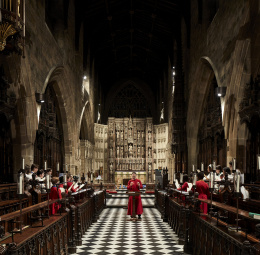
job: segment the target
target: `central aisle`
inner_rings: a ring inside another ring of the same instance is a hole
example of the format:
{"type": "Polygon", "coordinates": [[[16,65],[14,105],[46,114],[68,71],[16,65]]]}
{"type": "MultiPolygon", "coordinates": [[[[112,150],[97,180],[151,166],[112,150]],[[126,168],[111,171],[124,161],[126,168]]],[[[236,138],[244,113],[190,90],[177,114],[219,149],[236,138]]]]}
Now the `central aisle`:
{"type": "Polygon", "coordinates": [[[137,255],[154,254],[183,254],[183,245],[178,245],[178,239],[168,224],[162,221],[160,214],[156,208],[144,208],[144,213],[142,216],[142,221],[135,222],[127,221],[130,216],[126,216],[127,210],[120,208],[108,208],[103,210],[97,223],[94,223],[82,238],[83,242],[82,246],[78,247],[77,254],[98,254],[102,255],[109,254],[133,254],[137,255]]]}
{"type": "Polygon", "coordinates": [[[130,217],[126,215],[127,211],[126,207],[128,202],[126,190],[117,190],[117,194],[110,195],[107,199],[107,208],[103,210],[98,221],[98,222],[92,224],[91,226],[82,238],[83,242],[81,246],[77,248],[77,254],[96,254],[103,255],[114,254],[121,255],[130,254],[139,255],[152,254],[156,255],[169,254],[183,254],[183,245],[179,245],[178,238],[168,224],[162,220],[159,211],[154,206],[154,194],[145,194],[143,189],[142,200],[144,211],[141,221],[135,222],[127,221],[130,217]]]}

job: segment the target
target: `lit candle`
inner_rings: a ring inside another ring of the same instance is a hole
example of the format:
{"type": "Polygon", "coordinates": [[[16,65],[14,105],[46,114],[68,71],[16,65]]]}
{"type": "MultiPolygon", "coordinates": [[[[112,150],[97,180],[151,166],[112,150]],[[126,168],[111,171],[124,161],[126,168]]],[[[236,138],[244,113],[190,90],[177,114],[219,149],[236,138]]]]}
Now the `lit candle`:
{"type": "Polygon", "coordinates": [[[236,188],[236,192],[240,192],[240,174],[237,174],[237,179],[236,188]]]}
{"type": "Polygon", "coordinates": [[[204,172],[204,163],[201,163],[201,171],[204,172]]]}
{"type": "Polygon", "coordinates": [[[214,159],[213,164],[213,170],[216,170],[216,161],[214,159]]]}
{"type": "Polygon", "coordinates": [[[234,158],[233,161],[233,169],[235,172],[236,168],[236,158],[234,158]]]}
{"type": "Polygon", "coordinates": [[[195,167],[196,166],[192,165],[192,171],[195,172],[195,167]]]}
{"type": "Polygon", "coordinates": [[[24,171],[25,167],[25,161],[23,157],[22,159],[22,168],[24,171]]]}
{"type": "Polygon", "coordinates": [[[183,183],[183,173],[180,173],[180,183],[183,183]]]}
{"type": "Polygon", "coordinates": [[[45,161],[44,164],[44,170],[47,170],[47,161],[45,161]]]}
{"type": "Polygon", "coordinates": [[[196,186],[197,179],[197,175],[196,172],[193,176],[193,186],[196,186]]]}

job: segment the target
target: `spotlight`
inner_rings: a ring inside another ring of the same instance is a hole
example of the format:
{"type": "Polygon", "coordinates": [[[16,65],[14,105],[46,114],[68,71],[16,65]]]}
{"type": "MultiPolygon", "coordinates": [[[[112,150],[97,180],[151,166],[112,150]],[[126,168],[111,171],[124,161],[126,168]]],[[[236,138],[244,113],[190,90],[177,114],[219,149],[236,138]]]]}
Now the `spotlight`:
{"type": "Polygon", "coordinates": [[[36,93],[35,92],[36,101],[37,103],[41,103],[40,104],[45,102],[45,98],[44,94],[36,93]]]}
{"type": "Polygon", "coordinates": [[[219,97],[224,97],[226,94],[226,87],[217,87],[215,90],[216,95],[219,97]]]}

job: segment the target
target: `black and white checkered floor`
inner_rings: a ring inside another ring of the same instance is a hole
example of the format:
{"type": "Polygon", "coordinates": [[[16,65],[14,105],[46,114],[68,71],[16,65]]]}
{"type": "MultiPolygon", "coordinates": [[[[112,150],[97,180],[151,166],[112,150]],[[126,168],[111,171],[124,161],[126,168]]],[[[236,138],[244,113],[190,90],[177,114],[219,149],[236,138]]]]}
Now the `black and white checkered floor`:
{"type": "MultiPolygon", "coordinates": [[[[142,220],[136,222],[128,221],[127,210],[122,208],[105,208],[101,214],[98,222],[92,224],[83,237],[82,246],[77,247],[77,254],[92,254],[107,255],[112,254],[123,255],[127,254],[142,255],[151,254],[155,255],[170,254],[184,254],[183,249],[183,245],[180,245],[177,237],[167,223],[162,221],[161,216],[158,210],[154,208],[144,208],[144,212],[142,216],[142,220]]],[[[142,198],[142,202],[144,203],[145,198],[142,198]]]]}

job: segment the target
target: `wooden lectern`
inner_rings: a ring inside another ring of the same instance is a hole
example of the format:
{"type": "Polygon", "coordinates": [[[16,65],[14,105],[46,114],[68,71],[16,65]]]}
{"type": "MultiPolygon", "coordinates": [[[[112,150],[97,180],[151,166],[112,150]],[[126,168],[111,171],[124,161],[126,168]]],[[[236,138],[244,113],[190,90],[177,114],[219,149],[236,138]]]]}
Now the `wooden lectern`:
{"type": "Polygon", "coordinates": [[[135,221],[140,221],[140,219],[136,218],[136,207],[135,209],[136,205],[136,201],[135,197],[141,195],[141,192],[139,191],[135,192],[127,192],[127,193],[129,197],[132,196],[133,198],[133,205],[131,219],[128,220],[135,221]]]}

